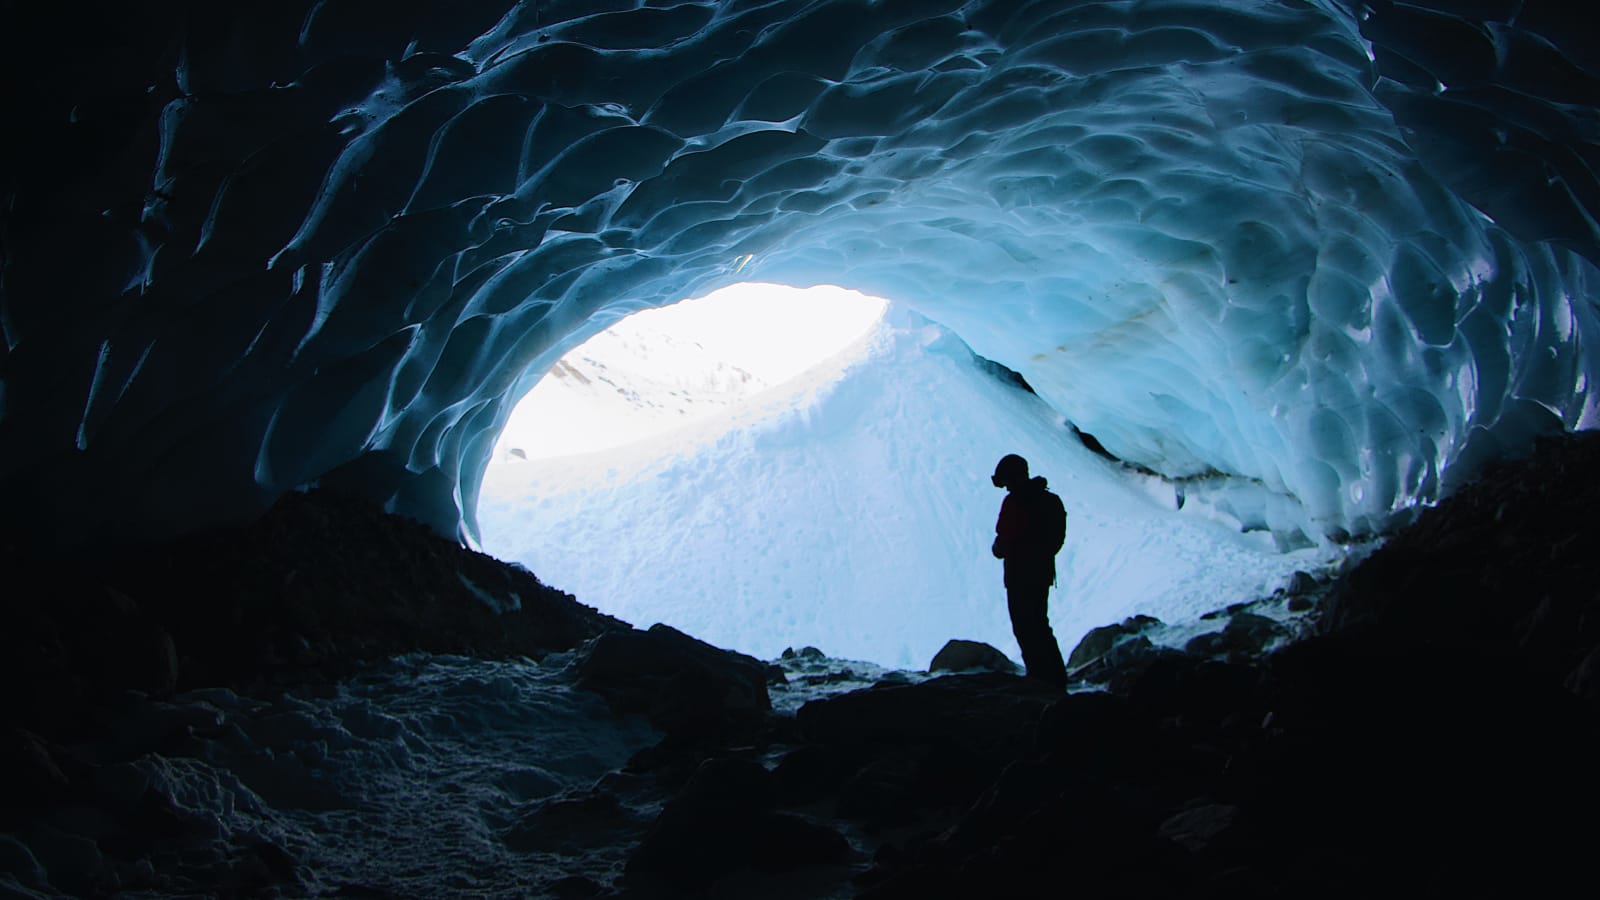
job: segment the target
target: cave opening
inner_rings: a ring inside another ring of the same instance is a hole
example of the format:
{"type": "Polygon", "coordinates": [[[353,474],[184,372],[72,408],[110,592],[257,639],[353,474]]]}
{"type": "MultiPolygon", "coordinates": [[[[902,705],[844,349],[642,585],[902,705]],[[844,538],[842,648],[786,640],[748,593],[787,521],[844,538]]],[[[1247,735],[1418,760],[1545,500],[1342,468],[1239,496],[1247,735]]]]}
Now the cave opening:
{"type": "Polygon", "coordinates": [[[1324,541],[1285,546],[1226,490],[1185,505],[1171,481],[1100,456],[1017,373],[974,352],[958,333],[904,305],[831,286],[736,285],[712,295],[624,317],[556,361],[511,413],[486,466],[475,512],[483,550],[534,571],[540,579],[641,628],[661,621],[716,644],[771,660],[787,648],[814,646],[835,657],[919,669],[952,637],[984,641],[1016,656],[997,562],[987,552],[1000,499],[987,477],[1000,455],[1020,451],[1065,499],[1071,522],[1051,619],[1066,650],[1093,627],[1134,615],[1152,615],[1183,627],[1224,606],[1268,595],[1298,572],[1326,567],[1341,551],[1324,541]]]}
{"type": "Polygon", "coordinates": [[[493,463],[512,463],[603,451],[656,438],[664,449],[715,437],[737,420],[723,415],[782,388],[834,357],[846,365],[864,350],[861,340],[883,316],[889,301],[828,284],[802,288],[766,282],[739,282],[701,296],[630,314],[566,353],[516,405],[501,432],[491,458],[493,463]]]}

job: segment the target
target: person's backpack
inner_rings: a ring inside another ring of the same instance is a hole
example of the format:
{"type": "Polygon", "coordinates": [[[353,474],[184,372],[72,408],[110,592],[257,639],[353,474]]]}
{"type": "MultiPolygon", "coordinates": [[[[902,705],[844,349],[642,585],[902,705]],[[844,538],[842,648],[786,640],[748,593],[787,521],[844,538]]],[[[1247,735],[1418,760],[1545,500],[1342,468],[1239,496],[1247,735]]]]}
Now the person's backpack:
{"type": "Polygon", "coordinates": [[[1057,494],[1042,489],[1038,494],[1031,518],[1035,529],[1040,550],[1053,557],[1064,545],[1067,515],[1063,503],[1057,494]]]}

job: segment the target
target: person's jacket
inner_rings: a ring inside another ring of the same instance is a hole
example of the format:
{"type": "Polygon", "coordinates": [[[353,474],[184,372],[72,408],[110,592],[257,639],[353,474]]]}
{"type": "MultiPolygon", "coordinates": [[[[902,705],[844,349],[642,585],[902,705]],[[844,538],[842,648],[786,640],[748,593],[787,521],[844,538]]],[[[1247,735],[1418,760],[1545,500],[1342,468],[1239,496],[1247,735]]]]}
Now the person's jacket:
{"type": "Polygon", "coordinates": [[[1014,575],[1026,573],[1047,578],[1052,584],[1055,579],[1054,559],[1062,544],[1065,528],[1065,513],[1059,497],[1048,491],[1047,479],[1037,475],[1021,488],[1008,492],[1002,502],[996,525],[996,536],[991,548],[992,555],[1005,561],[1006,581],[1010,583],[1014,575]]]}

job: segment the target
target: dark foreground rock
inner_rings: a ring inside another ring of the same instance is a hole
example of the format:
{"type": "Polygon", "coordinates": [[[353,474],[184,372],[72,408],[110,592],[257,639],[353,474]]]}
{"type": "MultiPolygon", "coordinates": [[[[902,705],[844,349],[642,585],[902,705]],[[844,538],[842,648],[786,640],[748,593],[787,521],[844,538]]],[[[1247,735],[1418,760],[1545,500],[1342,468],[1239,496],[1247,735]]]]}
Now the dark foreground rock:
{"type": "Polygon", "coordinates": [[[1370,635],[1344,635],[1301,642],[1260,667],[1191,660],[1168,661],[1146,670],[1126,695],[1087,692],[1060,699],[1042,713],[1033,750],[1016,757],[951,828],[886,853],[864,879],[866,897],[922,897],[934,890],[1002,896],[1026,895],[1030,885],[1071,871],[1074,888],[1104,896],[1309,896],[1470,894],[1476,889],[1557,888],[1581,868],[1596,828],[1585,812],[1600,796],[1600,783],[1586,760],[1599,750],[1593,713],[1559,688],[1506,675],[1473,654],[1388,644],[1370,635]]]}
{"type": "Polygon", "coordinates": [[[618,712],[645,715],[655,727],[681,740],[722,740],[759,728],[771,707],[767,689],[767,664],[748,656],[712,646],[659,623],[646,630],[613,630],[587,643],[577,663],[579,686],[603,694],[618,712]]]}
{"type": "MultiPolygon", "coordinates": [[[[606,840],[634,848],[620,881],[553,872],[538,882],[560,897],[841,896],[888,898],[1039,896],[1039,887],[1105,897],[1564,896],[1592,879],[1590,857],[1600,837],[1600,620],[1598,436],[1578,435],[1548,444],[1432,509],[1332,586],[1304,578],[1293,595],[1316,604],[1309,638],[1245,603],[1218,613],[1218,629],[1182,650],[1156,646],[1137,619],[1101,632],[1080,658],[1074,694],[999,672],[896,681],[810,703],[790,718],[769,711],[769,667],[663,627],[638,632],[539,584],[530,574],[434,538],[419,526],[329,496],[298,496],[259,524],[92,566],[38,560],[7,544],[4,562],[36,588],[8,599],[3,661],[8,720],[0,753],[0,862],[21,887],[46,884],[90,896],[150,888],[146,847],[183,845],[193,828],[112,756],[135,745],[115,728],[119,708],[208,683],[262,691],[291,679],[331,678],[394,653],[420,649],[496,657],[578,649],[580,679],[623,714],[648,716],[667,736],[589,794],[552,798],[502,831],[507,848],[534,859],[606,840]]],[[[236,853],[189,892],[238,896],[275,884],[294,894],[296,861],[268,844],[236,853]]]]}
{"type": "Polygon", "coordinates": [[[1,692],[16,724],[52,733],[75,727],[85,706],[108,702],[127,689],[153,695],[206,686],[248,687],[313,677],[330,677],[400,653],[422,651],[494,657],[531,656],[574,648],[596,635],[629,627],[540,582],[532,574],[439,537],[420,524],[335,493],[287,494],[265,517],[246,527],[203,533],[106,560],[41,559],[14,541],[0,547],[8,578],[5,627],[0,629],[1,692]]]}
{"type": "Polygon", "coordinates": [[[1124,622],[1089,650],[1113,670],[1100,679],[1111,691],[1074,694],[1051,703],[1036,721],[1034,748],[1015,757],[949,828],[878,849],[875,866],[860,879],[861,897],[1028,896],[1039,883],[1063,883],[1096,896],[1300,897],[1501,895],[1556,896],[1592,879],[1587,860],[1600,832],[1592,813],[1600,799],[1600,708],[1585,672],[1600,643],[1599,543],[1600,435],[1582,434],[1541,445],[1530,460],[1503,466],[1419,519],[1332,587],[1318,634],[1261,655],[1282,633],[1277,622],[1234,609],[1226,627],[1180,653],[1149,647],[1124,622]]]}
{"type": "Polygon", "coordinates": [[[735,835],[715,825],[686,787],[630,866],[627,884],[637,889],[666,881],[689,896],[725,893],[738,871],[729,854],[752,854],[753,814],[805,813],[814,826],[835,829],[871,858],[849,889],[871,900],[1038,896],[1060,892],[1106,897],[1560,896],[1588,881],[1600,805],[1600,720],[1594,695],[1600,615],[1594,510],[1600,509],[1600,444],[1592,434],[1541,446],[1536,455],[1420,515],[1416,524],[1331,587],[1305,575],[1288,597],[1323,604],[1291,629],[1245,602],[1218,613],[1219,628],[1180,651],[1154,645],[1144,633],[1153,623],[1133,620],[1099,631],[1078,656],[1078,674],[1101,688],[1064,695],[1000,674],[941,677],[916,685],[886,684],[802,706],[792,730],[774,729],[762,751],[776,765],[735,764],[723,793],[754,805],[731,817],[746,824],[735,835]],[[717,852],[679,844],[693,834],[712,835],[717,852]]]}
{"type": "MultiPolygon", "coordinates": [[[[574,649],[595,636],[629,628],[540,583],[532,574],[438,537],[423,526],[335,494],[289,494],[267,515],[250,526],[198,534],[112,559],[66,559],[35,556],[19,539],[0,542],[6,585],[0,636],[0,726],[0,835],[0,872],[88,897],[150,885],[152,853],[182,853],[208,839],[204,823],[181,817],[123,761],[163,751],[190,727],[150,712],[173,691],[223,687],[260,696],[292,686],[328,681],[405,652],[425,651],[495,658],[532,657],[574,649]]],[[[215,895],[258,894],[277,884],[295,885],[293,865],[276,846],[265,844],[229,859],[186,891],[215,895]]]]}
{"type": "Polygon", "coordinates": [[[1329,632],[1365,625],[1411,640],[1475,647],[1512,667],[1569,685],[1592,701],[1600,701],[1600,686],[1581,672],[1600,646],[1600,557],[1600,477],[1600,432],[1588,432],[1540,442],[1529,459],[1497,466],[1439,506],[1427,510],[1334,587],[1324,621],[1329,632]]]}
{"type": "Polygon", "coordinates": [[[853,853],[847,841],[833,828],[802,816],[777,810],[778,793],[774,776],[758,762],[743,758],[707,759],[673,800],[668,803],[627,864],[627,874],[633,882],[662,883],[678,889],[703,890],[730,873],[748,868],[765,874],[777,874],[803,867],[843,862],[853,853]]]}
{"type": "Polygon", "coordinates": [[[1144,631],[1161,624],[1160,620],[1146,615],[1135,615],[1119,623],[1093,628],[1083,637],[1069,655],[1066,664],[1070,672],[1080,672],[1085,667],[1099,660],[1116,646],[1138,636],[1144,631]]]}

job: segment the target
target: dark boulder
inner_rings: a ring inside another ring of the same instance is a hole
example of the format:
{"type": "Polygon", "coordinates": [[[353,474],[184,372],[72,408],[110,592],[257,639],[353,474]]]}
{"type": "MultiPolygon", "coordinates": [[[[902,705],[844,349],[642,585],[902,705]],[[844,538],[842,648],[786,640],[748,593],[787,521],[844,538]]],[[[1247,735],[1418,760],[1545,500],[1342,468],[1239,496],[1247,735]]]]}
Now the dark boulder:
{"type": "Polygon", "coordinates": [[[933,742],[871,755],[838,789],[833,814],[862,824],[870,831],[915,824],[926,825],[959,815],[994,778],[1000,762],[951,743],[933,742]]]}
{"type": "Polygon", "coordinates": [[[1305,595],[1317,590],[1321,584],[1316,577],[1304,571],[1295,571],[1284,591],[1290,596],[1305,595]]]}
{"type": "Polygon", "coordinates": [[[873,687],[807,703],[796,713],[800,728],[809,740],[832,744],[945,742],[965,748],[985,757],[1008,758],[1032,743],[1035,725],[1042,709],[1061,694],[1056,688],[1028,679],[996,674],[948,675],[916,684],[873,687]]]}
{"type": "Polygon", "coordinates": [[[1289,635],[1289,629],[1274,619],[1255,613],[1237,612],[1231,616],[1225,627],[1220,631],[1198,635],[1185,644],[1184,651],[1193,655],[1225,658],[1234,662],[1257,661],[1281,639],[1289,635]]]}
{"type": "Polygon", "coordinates": [[[763,873],[783,873],[809,866],[833,864],[845,861],[855,853],[843,836],[833,828],[804,816],[782,812],[774,812],[757,818],[751,830],[749,857],[752,867],[763,873]]]}
{"type": "Polygon", "coordinates": [[[417,522],[389,514],[364,501],[320,490],[286,495],[266,514],[246,525],[213,528],[101,558],[61,558],[42,555],[19,542],[0,540],[0,563],[11,585],[28,586],[8,596],[6,627],[0,628],[0,697],[12,723],[45,735],[80,736],[103,718],[94,708],[120,709],[129,691],[158,697],[179,690],[218,686],[245,689],[335,678],[397,654],[419,651],[497,658],[532,657],[574,649],[596,634],[629,627],[539,582],[532,574],[442,538],[417,522]]]}
{"type": "Polygon", "coordinates": [[[1150,667],[1161,661],[1173,662],[1193,658],[1185,652],[1155,645],[1145,635],[1137,635],[1119,643],[1099,659],[1077,671],[1074,676],[1090,683],[1105,685],[1107,689],[1120,694],[1126,694],[1134,683],[1139,680],[1150,667]]]}
{"type": "Polygon", "coordinates": [[[1083,692],[1069,695],[1051,704],[1043,713],[1038,722],[1036,744],[1039,752],[1056,761],[1063,767],[1095,771],[1113,771],[1131,774],[1143,771],[1153,763],[1153,754],[1158,738],[1149,718],[1123,697],[1105,692],[1083,692]]]}
{"type": "Polygon", "coordinates": [[[1230,652],[1252,659],[1258,658],[1268,649],[1272,642],[1287,635],[1288,631],[1282,624],[1268,617],[1252,613],[1240,613],[1231,617],[1223,632],[1228,638],[1230,652]]]}
{"type": "Polygon", "coordinates": [[[621,838],[634,838],[643,831],[645,823],[612,793],[597,789],[583,794],[552,799],[534,804],[502,836],[503,843],[512,851],[551,853],[569,855],[581,853],[585,848],[618,842],[621,838]]]}
{"type": "Polygon", "coordinates": [[[799,731],[808,744],[787,756],[778,771],[787,795],[815,803],[831,800],[834,814],[861,824],[870,832],[892,827],[952,821],[991,783],[1003,766],[1032,747],[1037,720],[1050,701],[1061,696],[1058,690],[1024,678],[995,674],[942,676],[919,684],[882,685],[808,703],[797,713],[799,731]]]}
{"type": "Polygon", "coordinates": [[[1242,829],[1239,825],[1240,807],[1230,804],[1197,800],[1163,821],[1158,830],[1158,835],[1196,853],[1239,842],[1239,835],[1242,829]]]}
{"type": "Polygon", "coordinates": [[[647,630],[608,631],[585,646],[577,662],[578,686],[602,694],[618,712],[644,714],[654,726],[669,734],[710,738],[756,727],[770,710],[767,665],[754,658],[712,646],[660,623],[647,630]]]}
{"type": "Polygon", "coordinates": [[[786,753],[772,771],[776,786],[783,803],[808,803],[826,794],[837,791],[840,785],[853,774],[862,763],[862,755],[834,745],[804,743],[786,753]]]}
{"type": "Polygon", "coordinates": [[[851,853],[848,843],[832,828],[775,808],[777,799],[775,779],[758,762],[737,758],[719,758],[706,760],[676,796],[668,802],[626,865],[628,882],[660,883],[681,890],[703,890],[728,875],[746,868],[777,874],[806,866],[840,862],[851,853]]]}
{"type": "Polygon", "coordinates": [[[785,660],[819,660],[826,659],[826,654],[818,648],[811,646],[806,646],[797,651],[791,647],[785,649],[780,656],[785,660]]]}
{"type": "Polygon", "coordinates": [[[1137,615],[1125,619],[1121,623],[1098,627],[1090,630],[1079,642],[1068,657],[1067,666],[1069,670],[1076,670],[1093,662],[1103,656],[1118,644],[1162,623],[1156,618],[1143,615],[1137,615]]]}
{"type": "Polygon", "coordinates": [[[934,657],[929,666],[929,672],[954,672],[979,670],[1013,674],[1017,673],[1017,665],[997,649],[987,643],[958,639],[952,639],[946,643],[934,657]]]}

